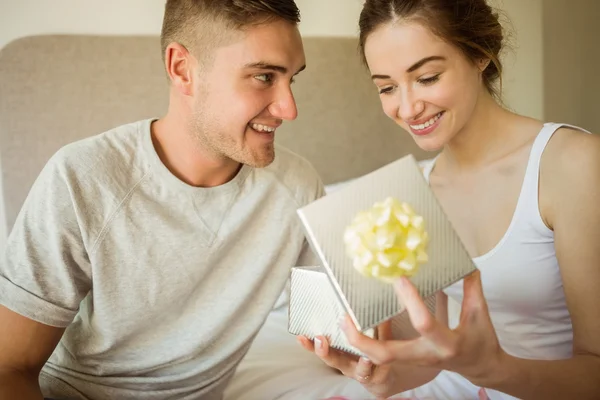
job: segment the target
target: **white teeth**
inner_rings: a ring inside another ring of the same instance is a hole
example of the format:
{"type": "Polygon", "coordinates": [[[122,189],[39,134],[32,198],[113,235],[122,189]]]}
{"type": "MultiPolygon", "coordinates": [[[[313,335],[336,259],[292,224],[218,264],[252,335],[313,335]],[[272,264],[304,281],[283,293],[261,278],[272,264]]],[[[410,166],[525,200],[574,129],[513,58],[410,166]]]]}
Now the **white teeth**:
{"type": "Polygon", "coordinates": [[[261,132],[274,132],[276,128],[272,128],[261,124],[254,124],[254,123],[250,125],[254,130],[261,132]]]}
{"type": "Polygon", "coordinates": [[[416,125],[409,125],[412,129],[417,130],[422,130],[432,125],[441,117],[442,113],[443,112],[440,112],[429,120],[422,124],[416,125]]]}

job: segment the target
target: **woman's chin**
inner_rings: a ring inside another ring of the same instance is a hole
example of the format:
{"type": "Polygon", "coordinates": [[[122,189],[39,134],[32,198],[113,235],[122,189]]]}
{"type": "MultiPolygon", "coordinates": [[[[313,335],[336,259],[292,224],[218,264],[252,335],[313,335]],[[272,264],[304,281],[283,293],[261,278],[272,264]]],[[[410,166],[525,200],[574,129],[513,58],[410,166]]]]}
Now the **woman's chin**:
{"type": "Polygon", "coordinates": [[[443,149],[443,148],[446,143],[439,137],[421,137],[412,135],[415,142],[420,149],[427,152],[438,152],[443,149]]]}
{"type": "Polygon", "coordinates": [[[402,124],[401,126],[413,139],[418,147],[422,150],[428,152],[438,152],[443,149],[447,142],[445,134],[440,135],[439,128],[426,135],[422,135],[416,134],[411,131],[409,127],[402,124]]]}

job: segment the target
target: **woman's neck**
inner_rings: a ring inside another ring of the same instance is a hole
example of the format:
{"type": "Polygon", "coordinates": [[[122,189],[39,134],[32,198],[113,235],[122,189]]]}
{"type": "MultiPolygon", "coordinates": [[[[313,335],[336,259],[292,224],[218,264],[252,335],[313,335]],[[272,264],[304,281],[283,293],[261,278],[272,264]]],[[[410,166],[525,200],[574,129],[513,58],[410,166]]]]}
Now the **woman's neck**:
{"type": "Polygon", "coordinates": [[[442,154],[446,167],[458,172],[474,169],[490,163],[506,154],[508,134],[519,117],[499,105],[486,91],[481,95],[473,112],[473,116],[470,120],[451,140],[443,149],[442,154]]]}

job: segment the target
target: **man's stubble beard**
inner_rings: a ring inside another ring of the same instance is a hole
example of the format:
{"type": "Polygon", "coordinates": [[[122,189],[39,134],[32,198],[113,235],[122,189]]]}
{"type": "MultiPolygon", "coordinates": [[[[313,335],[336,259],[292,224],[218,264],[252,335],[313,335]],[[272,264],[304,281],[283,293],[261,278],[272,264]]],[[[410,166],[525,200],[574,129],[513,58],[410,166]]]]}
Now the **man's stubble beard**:
{"type": "Polygon", "coordinates": [[[274,161],[275,155],[274,143],[265,144],[259,149],[254,149],[239,143],[232,136],[225,133],[225,129],[206,112],[206,107],[198,104],[191,122],[190,132],[195,145],[202,153],[206,153],[218,159],[228,159],[257,168],[262,168],[268,166],[274,161]]]}

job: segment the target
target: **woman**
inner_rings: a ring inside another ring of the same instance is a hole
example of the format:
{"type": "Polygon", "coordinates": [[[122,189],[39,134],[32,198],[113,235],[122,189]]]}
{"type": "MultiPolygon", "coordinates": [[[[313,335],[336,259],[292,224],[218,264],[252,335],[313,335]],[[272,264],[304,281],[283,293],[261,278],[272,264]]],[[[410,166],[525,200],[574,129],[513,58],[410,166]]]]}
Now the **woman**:
{"type": "Polygon", "coordinates": [[[300,342],[330,365],[362,383],[380,399],[397,393],[424,398],[476,398],[483,393],[491,399],[600,398],[600,212],[593,197],[600,197],[600,137],[571,126],[542,122],[510,112],[499,104],[497,88],[502,69],[499,57],[503,40],[502,28],[491,8],[482,0],[366,0],[360,19],[360,45],[386,114],[408,132],[422,149],[442,152],[426,166],[423,173],[478,267],[478,272],[445,290],[443,294],[462,302],[461,318],[455,330],[429,314],[410,281],[401,279],[394,285],[421,337],[413,341],[373,340],[358,333],[349,319],[342,325],[351,344],[370,357],[359,361],[329,349],[325,338],[321,337],[313,343],[302,337],[300,342]]]}

